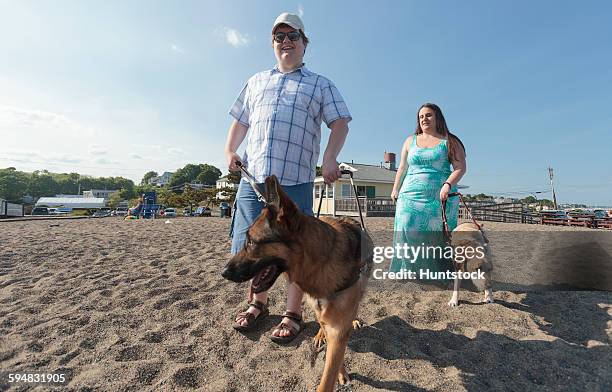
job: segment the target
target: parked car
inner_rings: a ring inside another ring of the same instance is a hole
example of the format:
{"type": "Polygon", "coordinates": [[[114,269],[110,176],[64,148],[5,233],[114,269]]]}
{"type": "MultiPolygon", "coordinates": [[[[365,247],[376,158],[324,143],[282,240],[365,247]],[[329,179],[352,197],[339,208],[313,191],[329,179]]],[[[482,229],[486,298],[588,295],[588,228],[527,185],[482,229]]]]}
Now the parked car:
{"type": "Polygon", "coordinates": [[[561,210],[545,210],[540,212],[540,215],[548,219],[568,219],[570,218],[568,214],[565,211],[561,210]]]}
{"type": "Polygon", "coordinates": [[[92,217],[99,218],[111,216],[111,212],[110,208],[102,208],[96,211],[95,211],[92,217]]]}
{"type": "Polygon", "coordinates": [[[164,215],[162,216],[170,218],[171,217],[177,217],[177,214],[175,209],[173,208],[166,208],[164,211],[164,215]]]}
{"type": "Polygon", "coordinates": [[[55,213],[57,215],[68,215],[72,213],[73,209],[69,207],[60,207],[59,209],[58,207],[55,213]]]}
{"type": "Polygon", "coordinates": [[[35,207],[32,211],[31,215],[49,215],[49,209],[46,207],[35,207]]]}
{"type": "Polygon", "coordinates": [[[187,207],[188,208],[184,208],[183,213],[184,216],[191,216],[192,214],[192,213],[191,209],[187,207]]]}
{"type": "Polygon", "coordinates": [[[126,216],[128,213],[128,207],[118,207],[113,211],[114,215],[119,216],[126,216]]]}
{"type": "Polygon", "coordinates": [[[194,216],[199,216],[203,217],[206,216],[210,217],[211,215],[211,209],[208,207],[203,207],[201,206],[197,208],[195,213],[194,216]]]}

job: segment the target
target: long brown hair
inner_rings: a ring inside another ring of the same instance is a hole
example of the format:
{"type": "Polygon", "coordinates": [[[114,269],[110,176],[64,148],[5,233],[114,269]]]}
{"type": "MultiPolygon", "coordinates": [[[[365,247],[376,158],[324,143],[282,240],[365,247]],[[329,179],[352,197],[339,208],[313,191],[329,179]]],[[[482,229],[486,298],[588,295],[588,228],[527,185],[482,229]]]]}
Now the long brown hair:
{"type": "Polygon", "coordinates": [[[432,103],[425,103],[418,109],[416,118],[417,122],[415,133],[416,136],[423,133],[420,124],[419,113],[421,109],[428,108],[434,111],[436,126],[436,132],[445,137],[448,141],[448,158],[450,162],[456,161],[456,154],[457,148],[463,149],[465,155],[465,147],[460,139],[449,131],[446,121],[440,107],[432,103]]]}

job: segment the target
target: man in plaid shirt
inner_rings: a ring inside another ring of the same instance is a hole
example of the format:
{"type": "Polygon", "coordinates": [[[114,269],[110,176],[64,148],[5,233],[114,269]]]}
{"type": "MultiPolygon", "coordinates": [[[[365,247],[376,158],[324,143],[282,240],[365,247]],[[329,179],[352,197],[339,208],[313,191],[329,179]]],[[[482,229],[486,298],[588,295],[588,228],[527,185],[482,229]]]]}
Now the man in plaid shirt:
{"type": "MultiPolygon", "coordinates": [[[[225,153],[230,170],[237,171],[236,161],[242,162],[259,182],[263,183],[268,176],[275,174],[286,192],[303,212],[312,215],[313,187],[316,165],[319,157],[321,137],[321,123],[325,122],[332,132],[324,153],[322,171],[326,183],[330,184],[339,178],[340,172],[336,159],[345,141],[351,116],[340,93],[330,80],[309,70],[304,66],[303,58],[308,42],[301,19],[296,14],[282,13],[275,21],[272,31],[272,44],[277,61],[276,67],[256,74],[249,79],[229,113],[234,119],[229,129],[225,153]],[[243,159],[235,152],[248,134],[246,149],[243,159]]],[[[241,181],[236,197],[236,207],[232,224],[232,254],[238,253],[244,245],[247,230],[261,212],[263,207],[248,182],[241,181]]],[[[303,293],[296,284],[290,284],[288,288],[286,311],[280,324],[273,330],[271,340],[284,344],[294,339],[301,330],[301,310],[303,293]]],[[[250,330],[268,314],[267,303],[268,293],[255,294],[247,310],[236,317],[234,328],[241,331],[250,330]]]]}

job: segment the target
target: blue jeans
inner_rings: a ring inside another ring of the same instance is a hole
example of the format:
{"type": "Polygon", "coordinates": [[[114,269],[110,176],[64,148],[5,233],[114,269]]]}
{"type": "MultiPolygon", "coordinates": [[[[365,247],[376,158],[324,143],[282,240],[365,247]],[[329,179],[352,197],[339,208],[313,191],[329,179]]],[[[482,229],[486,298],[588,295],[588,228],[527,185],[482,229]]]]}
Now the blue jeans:
{"type": "MultiPolygon", "coordinates": [[[[232,239],[232,254],[238,253],[244,246],[248,229],[260,214],[264,206],[264,203],[258,201],[257,196],[248,181],[242,180],[238,188],[230,232],[232,239]]],[[[283,190],[296,204],[301,212],[307,215],[313,215],[312,207],[313,201],[313,183],[305,183],[292,186],[283,186],[283,190]]],[[[264,194],[265,187],[264,184],[257,184],[261,193],[264,194]]]]}

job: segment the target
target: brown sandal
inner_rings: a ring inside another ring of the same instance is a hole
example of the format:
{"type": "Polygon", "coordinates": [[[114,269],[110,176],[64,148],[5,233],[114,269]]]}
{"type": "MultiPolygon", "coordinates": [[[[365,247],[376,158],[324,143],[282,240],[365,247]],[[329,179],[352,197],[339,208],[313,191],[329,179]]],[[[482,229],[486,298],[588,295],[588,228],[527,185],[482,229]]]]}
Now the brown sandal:
{"type": "Polygon", "coordinates": [[[279,331],[286,330],[290,332],[290,334],[286,336],[275,336],[273,335],[269,337],[273,342],[281,344],[285,344],[290,342],[295,339],[302,330],[302,315],[293,312],[287,311],[282,316],[290,319],[294,321],[298,324],[298,328],[292,326],[283,322],[279,323],[274,329],[279,331]]]}
{"type": "Polygon", "coordinates": [[[249,305],[249,307],[254,307],[260,310],[260,313],[256,316],[255,316],[247,310],[238,314],[237,316],[246,320],[248,322],[244,325],[239,324],[241,323],[236,322],[233,326],[234,329],[241,332],[247,332],[253,330],[257,325],[262,320],[269,315],[268,304],[257,300],[253,300],[249,305]]]}

